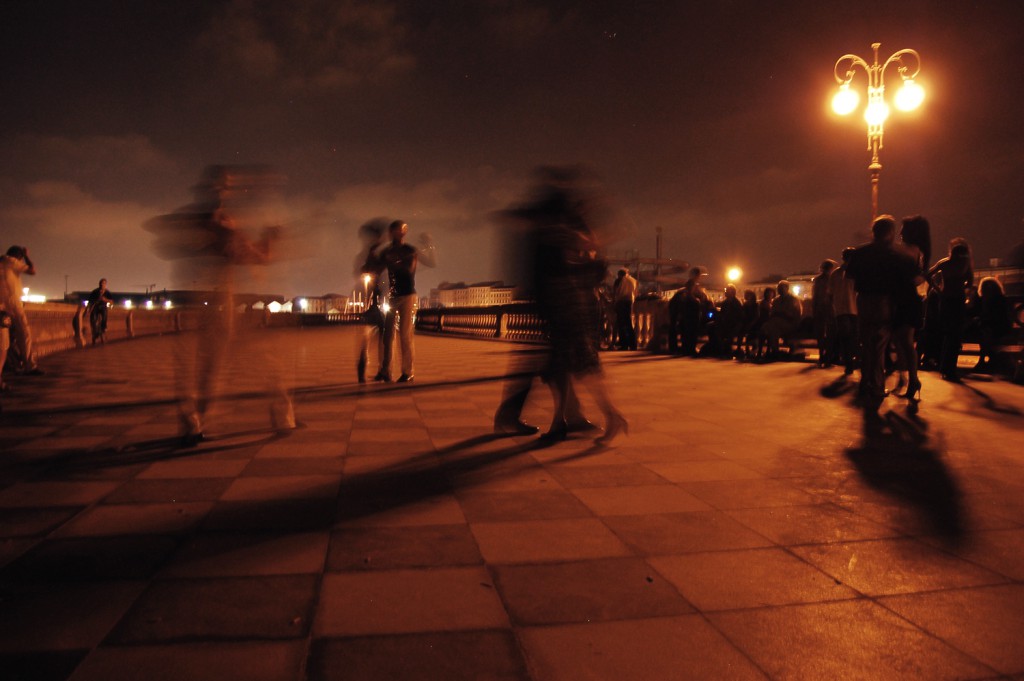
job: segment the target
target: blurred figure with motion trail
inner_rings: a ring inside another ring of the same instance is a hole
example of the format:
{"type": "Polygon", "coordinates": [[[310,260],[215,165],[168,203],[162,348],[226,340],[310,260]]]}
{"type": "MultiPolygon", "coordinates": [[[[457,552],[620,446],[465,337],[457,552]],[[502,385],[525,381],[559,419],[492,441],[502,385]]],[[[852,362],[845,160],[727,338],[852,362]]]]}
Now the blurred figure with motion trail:
{"type": "MultiPolygon", "coordinates": [[[[597,288],[603,280],[607,266],[597,237],[588,221],[596,218],[599,206],[587,199],[580,187],[580,170],[573,168],[547,168],[540,169],[541,182],[530,203],[505,211],[503,216],[525,221],[525,241],[529,244],[528,265],[530,280],[540,315],[546,325],[550,344],[548,362],[540,373],[553,392],[555,407],[551,425],[544,438],[551,442],[564,440],[571,432],[589,430],[593,427],[581,414],[572,382],[579,381],[585,385],[605,417],[605,433],[595,441],[606,445],[621,431],[628,431],[627,421],[612,404],[604,379],[599,357],[597,288]]],[[[495,430],[527,435],[537,429],[518,420],[530,386],[530,378],[514,375],[506,385],[505,397],[495,417],[495,430]]]]}
{"type": "MultiPolygon", "coordinates": [[[[156,235],[155,249],[160,256],[175,261],[175,278],[181,287],[192,287],[194,295],[203,296],[202,304],[197,299],[198,333],[182,334],[177,356],[177,393],[183,444],[193,446],[204,439],[205,420],[216,393],[217,383],[229,349],[254,349],[253,330],[239,323],[235,298],[238,280],[249,274],[248,266],[270,264],[273,254],[272,247],[280,241],[282,229],[278,224],[263,226],[272,190],[284,181],[263,167],[240,166],[209,166],[195,189],[196,202],[174,213],[149,220],[145,227],[156,235]],[[260,237],[254,238],[249,232],[260,229],[260,237]]],[[[260,347],[259,370],[267,376],[271,425],[278,430],[292,429],[296,425],[291,398],[283,386],[283,375],[275,353],[270,348],[260,347]]]]}

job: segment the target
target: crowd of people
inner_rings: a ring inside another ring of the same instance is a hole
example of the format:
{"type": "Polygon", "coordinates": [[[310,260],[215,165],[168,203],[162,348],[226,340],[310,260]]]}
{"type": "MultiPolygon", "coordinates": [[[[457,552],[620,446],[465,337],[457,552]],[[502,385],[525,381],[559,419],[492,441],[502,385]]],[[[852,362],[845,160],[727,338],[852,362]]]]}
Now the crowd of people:
{"type": "Polygon", "coordinates": [[[691,268],[688,279],[668,301],[667,348],[671,354],[770,361],[790,356],[804,357],[798,343],[807,333],[814,338],[820,367],[842,366],[844,377],[861,370],[859,400],[869,412],[876,412],[886,395],[894,394],[907,399],[911,410],[916,411],[922,394],[918,370],[937,370],[945,381],[960,381],[958,364],[965,337],[977,342],[981,350],[975,371],[992,370],[998,346],[1009,341],[1014,327],[1014,311],[998,278],[986,277],[975,287],[971,248],[964,238],[951,239],[946,256],[932,263],[930,225],[922,215],[908,216],[898,223],[891,215],[881,215],[872,224],[872,242],[842,250],[840,262],[824,259],[812,281],[810,301],[804,303],[794,295],[787,280],[763,289],[759,300],[754,289],[745,290],[741,301],[735,286],[729,284],[720,300],[713,303],[702,283],[707,271],[700,267],[691,268]],[[894,389],[886,391],[886,378],[896,374],[894,389]]]}

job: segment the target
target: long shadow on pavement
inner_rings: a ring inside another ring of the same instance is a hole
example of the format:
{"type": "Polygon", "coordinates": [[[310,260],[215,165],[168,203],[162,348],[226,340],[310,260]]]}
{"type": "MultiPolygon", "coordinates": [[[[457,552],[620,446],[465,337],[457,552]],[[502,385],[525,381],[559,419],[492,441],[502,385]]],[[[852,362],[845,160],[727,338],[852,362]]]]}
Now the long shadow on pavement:
{"type": "Polygon", "coordinates": [[[863,444],[859,447],[847,449],[845,454],[869,485],[917,508],[922,514],[932,530],[954,545],[962,543],[966,538],[967,532],[960,486],[943,462],[941,453],[929,443],[926,423],[920,419],[910,420],[889,411],[881,422],[866,422],[863,444]]]}

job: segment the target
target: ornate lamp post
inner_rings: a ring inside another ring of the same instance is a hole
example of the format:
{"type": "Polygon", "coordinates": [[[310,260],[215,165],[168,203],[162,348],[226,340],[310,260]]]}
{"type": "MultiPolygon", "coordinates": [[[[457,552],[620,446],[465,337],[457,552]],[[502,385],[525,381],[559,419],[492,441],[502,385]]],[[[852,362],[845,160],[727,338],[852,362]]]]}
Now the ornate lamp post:
{"type": "Polygon", "coordinates": [[[858,66],[866,72],[868,79],[868,101],[864,115],[867,122],[868,150],[873,154],[869,168],[872,197],[872,219],[878,216],[878,189],[880,169],[879,152],[883,147],[883,125],[889,114],[889,107],[884,98],[884,78],[886,69],[894,63],[902,80],[902,86],[895,96],[895,104],[898,109],[908,111],[917,108],[924,99],[924,90],[913,81],[920,69],[920,58],[918,53],[911,49],[899,50],[880,64],[878,58],[879,43],[873,43],[874,60],[871,64],[857,55],[847,54],[838,59],[834,68],[834,73],[839,89],[832,101],[833,109],[837,114],[846,115],[854,111],[859,103],[859,95],[849,88],[858,66]]]}

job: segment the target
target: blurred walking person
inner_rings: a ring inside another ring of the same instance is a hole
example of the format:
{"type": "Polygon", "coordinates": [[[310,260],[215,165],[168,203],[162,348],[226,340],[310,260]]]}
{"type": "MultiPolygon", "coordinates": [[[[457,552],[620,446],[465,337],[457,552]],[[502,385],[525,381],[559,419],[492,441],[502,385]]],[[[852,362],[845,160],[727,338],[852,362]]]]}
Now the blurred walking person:
{"type": "MultiPolygon", "coordinates": [[[[156,250],[163,257],[177,261],[175,278],[203,287],[204,302],[196,311],[199,327],[197,333],[183,335],[177,355],[176,382],[182,441],[185,446],[194,446],[203,440],[206,417],[216,396],[216,388],[229,349],[248,348],[256,344],[249,329],[240,335],[235,295],[237,280],[247,273],[248,266],[270,264],[272,257],[272,246],[280,240],[282,227],[275,225],[261,227],[259,239],[252,238],[245,227],[257,227],[261,195],[278,181],[260,167],[209,166],[196,188],[196,202],[178,212],[150,220],[145,227],[157,235],[156,250]],[[246,217],[241,221],[234,216],[235,212],[246,217]]],[[[284,386],[282,372],[274,353],[264,346],[261,350],[261,370],[266,378],[271,425],[278,430],[294,429],[296,425],[292,401],[284,386]]]]}
{"type": "MultiPolygon", "coordinates": [[[[531,204],[505,212],[528,222],[532,284],[540,315],[547,327],[550,346],[548,364],[542,375],[551,388],[555,403],[551,426],[544,437],[551,442],[565,439],[577,426],[578,422],[589,425],[579,412],[579,404],[573,389],[573,380],[585,385],[605,417],[605,433],[595,440],[600,444],[608,444],[619,432],[628,431],[628,423],[611,401],[604,379],[599,356],[599,314],[597,289],[605,275],[606,265],[595,235],[587,221],[588,211],[591,207],[576,188],[579,177],[576,169],[546,168],[541,170],[542,184],[531,204]]],[[[514,419],[526,398],[519,382],[506,385],[506,396],[495,418],[496,429],[516,428],[524,432],[530,426],[514,419]]]]}

